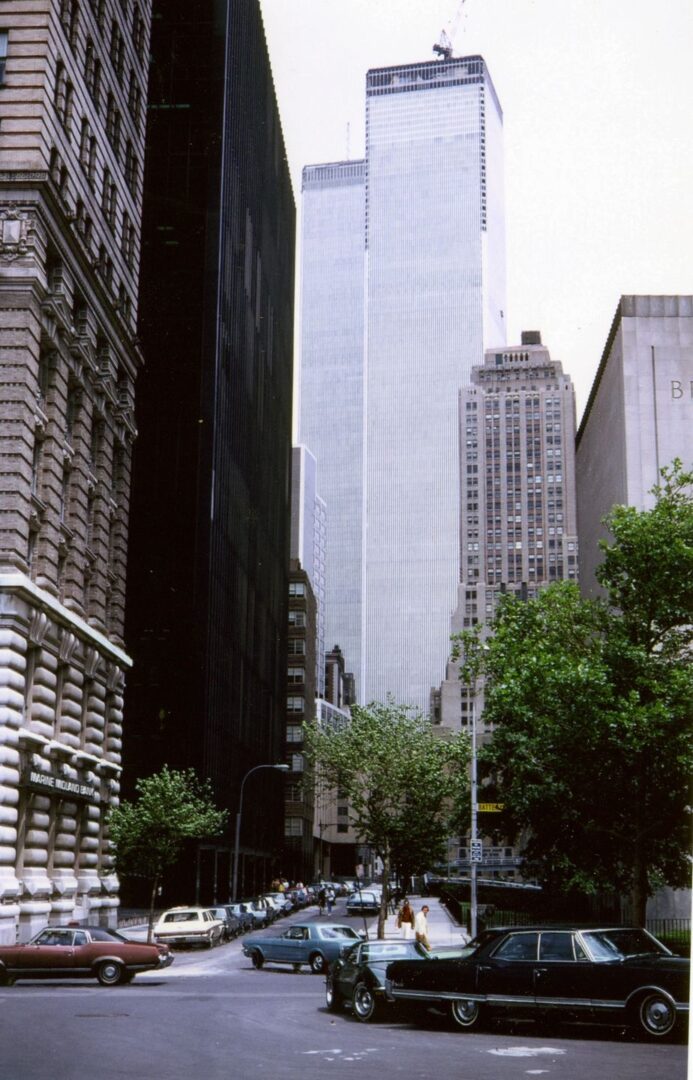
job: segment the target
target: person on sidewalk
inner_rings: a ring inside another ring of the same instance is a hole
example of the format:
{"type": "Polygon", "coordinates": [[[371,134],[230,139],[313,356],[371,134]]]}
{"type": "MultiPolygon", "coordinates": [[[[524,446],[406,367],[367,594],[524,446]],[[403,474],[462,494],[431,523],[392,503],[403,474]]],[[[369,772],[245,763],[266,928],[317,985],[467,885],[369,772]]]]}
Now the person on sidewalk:
{"type": "Polygon", "coordinates": [[[413,939],[414,935],[414,925],[416,916],[406,896],[398,914],[397,923],[398,927],[402,930],[402,935],[405,940],[413,939]]]}
{"type": "Polygon", "coordinates": [[[429,951],[431,947],[428,938],[428,924],[427,917],[429,910],[429,906],[424,904],[415,918],[414,930],[416,940],[424,945],[429,951]]]}

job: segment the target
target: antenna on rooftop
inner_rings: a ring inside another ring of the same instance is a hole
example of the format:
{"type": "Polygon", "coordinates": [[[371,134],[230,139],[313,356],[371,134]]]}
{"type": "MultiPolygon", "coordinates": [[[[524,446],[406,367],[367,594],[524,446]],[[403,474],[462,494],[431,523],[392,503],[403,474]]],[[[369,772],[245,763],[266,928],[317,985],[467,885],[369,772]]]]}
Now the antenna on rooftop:
{"type": "Polygon", "coordinates": [[[446,60],[451,58],[453,54],[453,40],[459,24],[463,8],[466,0],[459,0],[457,9],[453,17],[442,31],[437,42],[433,46],[433,52],[446,60]]]}
{"type": "Polygon", "coordinates": [[[346,160],[349,161],[350,159],[350,122],[347,122],[346,127],[346,160]]]}

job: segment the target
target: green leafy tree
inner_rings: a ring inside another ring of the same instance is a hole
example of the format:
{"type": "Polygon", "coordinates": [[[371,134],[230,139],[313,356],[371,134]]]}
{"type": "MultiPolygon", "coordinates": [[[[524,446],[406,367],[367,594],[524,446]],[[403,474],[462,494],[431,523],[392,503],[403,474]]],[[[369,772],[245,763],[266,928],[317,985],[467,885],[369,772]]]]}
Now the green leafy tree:
{"type": "Polygon", "coordinates": [[[137,797],[133,802],[124,801],[109,815],[109,835],[113,849],[116,873],[124,877],[143,877],[151,883],[148,938],[151,942],[155,901],[164,872],[176,863],[186,841],[219,835],[226,826],[228,813],[215,807],[210,783],[199,779],[194,770],[174,771],[165,766],[159,773],[139,780],[136,785],[137,797]]]}
{"type": "Polygon", "coordinates": [[[647,896],[660,885],[684,886],[689,880],[693,682],[690,660],[693,619],[693,478],[677,461],[654,490],[655,505],[648,511],[616,506],[606,520],[614,541],[603,542],[604,560],[597,574],[607,599],[587,602],[570,582],[555,584],[527,603],[508,595],[500,605],[487,637],[463,635],[460,650],[469,657],[466,678],[480,671],[485,675],[485,720],[495,725],[492,741],[479,755],[483,768],[495,779],[497,798],[506,805],[504,824],[509,834],[523,835],[526,868],[555,890],[629,892],[634,920],[644,924],[647,896]]]}
{"type": "MultiPolygon", "coordinates": [[[[324,727],[308,725],[305,730],[306,752],[314,764],[318,781],[324,789],[339,789],[348,797],[351,823],[361,841],[369,845],[382,860],[384,884],[389,881],[391,868],[396,865],[413,874],[426,869],[441,858],[451,827],[459,827],[460,806],[468,791],[467,769],[469,746],[467,735],[442,735],[420,713],[390,701],[352,708],[350,721],[340,726],[324,727]]],[[[384,886],[378,925],[378,936],[383,938],[387,911],[387,890],[384,886]]]]}

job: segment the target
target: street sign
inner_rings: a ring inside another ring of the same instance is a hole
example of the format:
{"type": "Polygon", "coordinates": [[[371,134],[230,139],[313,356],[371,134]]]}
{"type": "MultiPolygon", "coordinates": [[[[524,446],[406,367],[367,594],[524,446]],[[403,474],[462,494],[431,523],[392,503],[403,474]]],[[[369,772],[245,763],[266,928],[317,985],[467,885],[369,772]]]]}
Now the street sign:
{"type": "Polygon", "coordinates": [[[496,802],[490,802],[486,803],[478,803],[478,812],[502,812],[504,809],[504,804],[496,802]]]}
{"type": "Polygon", "coordinates": [[[480,840],[472,840],[470,844],[470,862],[479,863],[483,861],[483,842],[480,840]]]}

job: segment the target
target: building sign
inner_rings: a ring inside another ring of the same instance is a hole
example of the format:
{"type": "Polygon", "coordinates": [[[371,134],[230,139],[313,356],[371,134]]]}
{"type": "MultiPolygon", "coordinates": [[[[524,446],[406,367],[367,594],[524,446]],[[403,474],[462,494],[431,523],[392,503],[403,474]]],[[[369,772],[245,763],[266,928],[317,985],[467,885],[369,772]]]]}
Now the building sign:
{"type": "Polygon", "coordinates": [[[22,786],[32,791],[67,799],[93,801],[97,791],[94,785],[68,779],[56,771],[47,772],[39,769],[27,769],[23,775],[22,786]]]}

